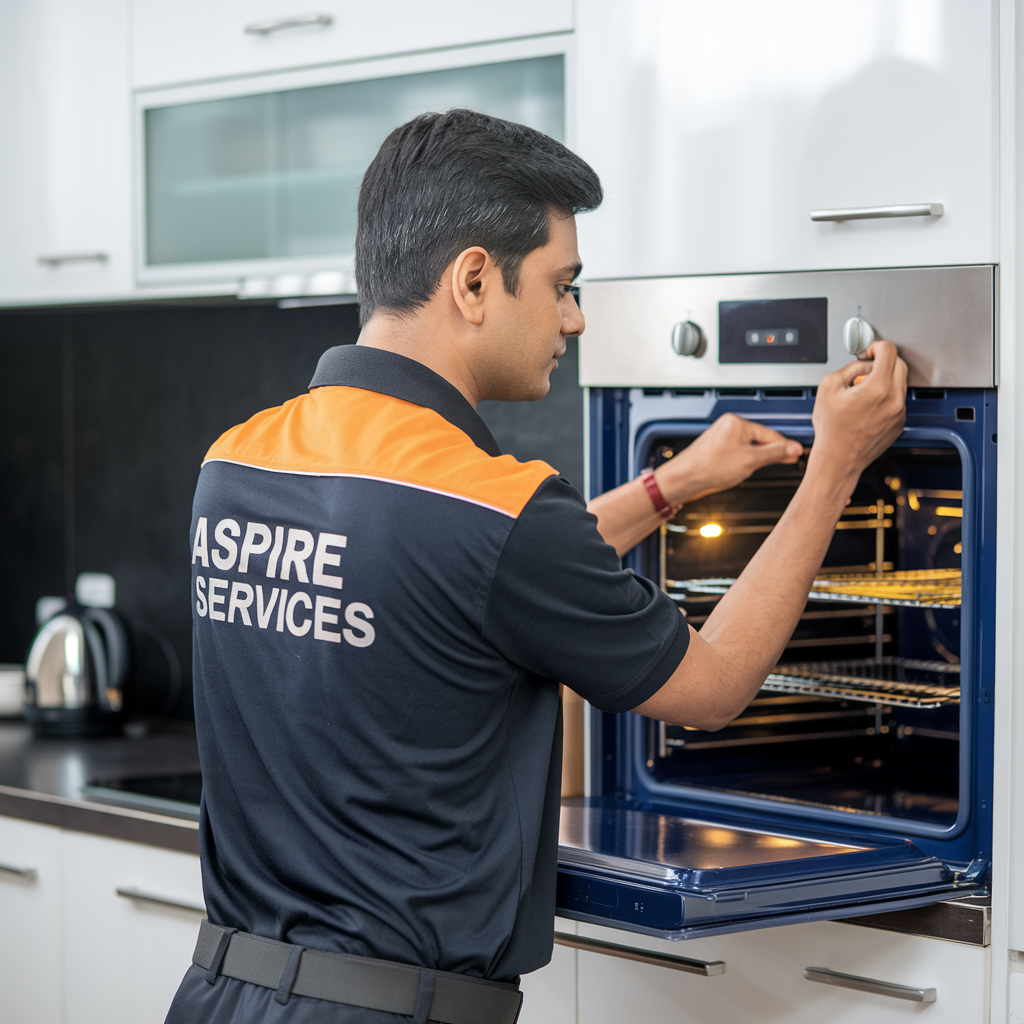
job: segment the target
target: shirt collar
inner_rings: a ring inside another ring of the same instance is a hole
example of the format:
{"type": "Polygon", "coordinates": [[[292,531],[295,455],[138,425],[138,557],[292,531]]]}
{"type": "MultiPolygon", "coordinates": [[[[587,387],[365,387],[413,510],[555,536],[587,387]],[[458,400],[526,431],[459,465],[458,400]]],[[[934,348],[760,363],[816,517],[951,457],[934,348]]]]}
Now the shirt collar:
{"type": "Polygon", "coordinates": [[[337,385],[354,387],[397,398],[433,410],[468,435],[475,445],[493,457],[501,456],[501,452],[489,429],[461,392],[445,379],[420,362],[387,350],[348,343],[328,349],[320,358],[309,388],[337,385]]]}

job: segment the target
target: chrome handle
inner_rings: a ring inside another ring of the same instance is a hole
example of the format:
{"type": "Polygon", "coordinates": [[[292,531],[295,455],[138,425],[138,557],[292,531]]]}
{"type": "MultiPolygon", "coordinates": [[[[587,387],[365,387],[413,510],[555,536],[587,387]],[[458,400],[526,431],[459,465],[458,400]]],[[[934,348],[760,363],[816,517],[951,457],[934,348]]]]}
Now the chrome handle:
{"type": "Polygon", "coordinates": [[[812,221],[839,221],[922,216],[941,217],[945,211],[942,203],[926,203],[924,204],[898,205],[878,207],[814,210],[810,215],[812,221]]]}
{"type": "Polygon", "coordinates": [[[589,952],[593,952],[657,966],[666,967],[687,973],[709,976],[725,974],[726,964],[722,961],[704,961],[647,951],[643,951],[603,941],[583,938],[569,934],[556,932],[554,938],[556,944],[589,952]]]}
{"type": "Polygon", "coordinates": [[[244,27],[244,32],[248,34],[266,36],[286,29],[302,27],[329,27],[333,22],[333,16],[319,11],[275,19],[269,19],[253,22],[244,27]]]}
{"type": "Polygon", "coordinates": [[[923,1003],[932,1003],[936,1001],[936,988],[915,988],[868,978],[844,974],[820,967],[807,967],[804,972],[805,979],[810,981],[923,1003]]]}
{"type": "Polygon", "coordinates": [[[205,906],[174,898],[147,892],[131,887],[116,887],[116,894],[121,897],[191,911],[205,915],[207,912],[205,906]]]}
{"type": "Polygon", "coordinates": [[[55,267],[66,263],[87,262],[105,263],[110,259],[106,252],[80,252],[62,254],[42,255],[37,258],[38,263],[55,267]]]}
{"type": "Polygon", "coordinates": [[[35,879],[37,876],[37,870],[32,867],[0,862],[0,873],[12,875],[26,879],[35,879]]]}

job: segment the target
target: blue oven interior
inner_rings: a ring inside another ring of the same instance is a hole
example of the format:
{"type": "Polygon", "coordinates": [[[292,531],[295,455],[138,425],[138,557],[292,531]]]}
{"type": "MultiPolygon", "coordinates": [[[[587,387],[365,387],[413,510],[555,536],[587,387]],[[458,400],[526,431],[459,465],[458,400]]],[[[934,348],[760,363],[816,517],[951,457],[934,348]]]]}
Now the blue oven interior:
{"type": "MultiPolygon", "coordinates": [[[[840,591],[810,602],[776,671],[745,713],[717,734],[673,727],[632,714],[591,714],[591,797],[564,810],[558,907],[566,915],[674,937],[908,907],[986,885],[991,847],[996,400],[994,389],[910,389],[903,437],[866,470],[840,522],[822,570],[840,591]],[[925,582],[885,601],[857,600],[845,579],[893,570],[918,574],[925,582]],[[959,569],[963,598],[955,603],[942,589],[959,569]]],[[[591,389],[591,490],[598,494],[669,458],[726,411],[759,420],[811,446],[813,389],[632,389],[591,389]]],[[[805,459],[799,465],[768,467],[737,488],[691,503],[625,560],[635,571],[661,583],[697,630],[768,533],[802,478],[805,459]]]]}

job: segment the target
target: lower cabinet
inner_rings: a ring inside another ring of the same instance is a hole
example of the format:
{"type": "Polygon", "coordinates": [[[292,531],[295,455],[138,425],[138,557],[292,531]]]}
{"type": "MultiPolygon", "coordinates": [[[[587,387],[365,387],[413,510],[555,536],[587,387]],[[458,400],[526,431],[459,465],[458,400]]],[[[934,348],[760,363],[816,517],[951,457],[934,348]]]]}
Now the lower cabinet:
{"type": "Polygon", "coordinates": [[[60,1024],[62,1017],[63,950],[61,940],[61,833],[59,829],[0,817],[0,1019],[6,1024],[60,1024]]]}
{"type": "Polygon", "coordinates": [[[65,1024],[162,1024],[177,987],[190,964],[201,918],[204,914],[199,858],[191,855],[78,833],[63,832],[65,1024]]]}
{"type": "MultiPolygon", "coordinates": [[[[577,1024],[577,954],[575,950],[559,945],[555,945],[550,963],[541,969],[522,976],[521,985],[523,1004],[518,1024],[577,1024]]],[[[557,932],[576,933],[576,923],[567,920],[556,919],[555,928],[557,932]]]]}
{"type": "Polygon", "coordinates": [[[725,1020],[732,1024],[865,1024],[906,1024],[923,1013],[930,1024],[985,1024],[988,1020],[989,949],[981,947],[829,922],[767,929],[675,943],[639,936],[613,929],[579,924],[578,936],[704,961],[725,961],[725,972],[706,977],[593,952],[578,952],[578,1024],[621,1024],[626,1021],[670,1021],[680,1024],[725,1020]],[[810,966],[914,989],[936,989],[934,1003],[914,1002],[894,995],[863,991],[806,980],[803,971],[810,966]]]}

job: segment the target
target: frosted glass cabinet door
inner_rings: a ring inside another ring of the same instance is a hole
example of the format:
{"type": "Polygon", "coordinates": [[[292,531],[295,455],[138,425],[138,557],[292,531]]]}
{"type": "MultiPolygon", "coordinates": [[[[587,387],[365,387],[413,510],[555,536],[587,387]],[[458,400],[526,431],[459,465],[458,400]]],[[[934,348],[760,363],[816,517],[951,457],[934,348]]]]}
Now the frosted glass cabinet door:
{"type": "Polygon", "coordinates": [[[187,264],[352,254],[354,247],[356,202],[363,173],[385,136],[394,127],[420,112],[465,106],[526,124],[559,138],[564,134],[564,57],[557,55],[151,108],[144,112],[146,221],[145,270],[187,264]]]}
{"type": "Polygon", "coordinates": [[[580,221],[581,251],[588,278],[988,262],[996,259],[994,5],[986,0],[680,0],[577,0],[578,150],[599,171],[606,188],[605,205],[580,221]],[[816,223],[809,217],[813,210],[942,203],[945,215],[816,223]]]}
{"type": "Polygon", "coordinates": [[[567,31],[572,29],[573,0],[517,0],[513,3],[480,4],[470,7],[455,0],[372,0],[215,0],[132,0],[134,87],[143,88],[285,69],[567,31]]]}

